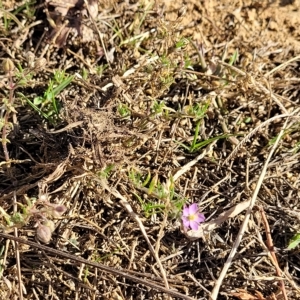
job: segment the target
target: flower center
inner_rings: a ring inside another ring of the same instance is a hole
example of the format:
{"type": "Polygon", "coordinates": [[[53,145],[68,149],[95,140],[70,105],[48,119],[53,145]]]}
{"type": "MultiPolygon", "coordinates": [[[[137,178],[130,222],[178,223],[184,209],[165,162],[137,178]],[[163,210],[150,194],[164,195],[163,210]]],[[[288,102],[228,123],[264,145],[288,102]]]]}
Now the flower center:
{"type": "Polygon", "coordinates": [[[188,216],[188,220],[190,221],[194,221],[196,219],[196,215],[194,214],[192,214],[188,216]]]}

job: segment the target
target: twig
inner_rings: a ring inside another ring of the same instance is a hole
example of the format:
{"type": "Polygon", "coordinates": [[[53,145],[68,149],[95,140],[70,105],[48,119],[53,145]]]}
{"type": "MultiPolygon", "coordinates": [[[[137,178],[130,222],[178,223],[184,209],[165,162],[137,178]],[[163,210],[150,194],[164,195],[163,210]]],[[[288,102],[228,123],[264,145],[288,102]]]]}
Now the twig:
{"type": "Polygon", "coordinates": [[[240,228],[238,235],[231,251],[215,285],[212,291],[211,298],[212,300],[216,300],[218,296],[220,287],[227,272],[237,251],[239,245],[241,241],[249,221],[250,215],[255,203],[258,194],[267,170],[268,165],[273,154],[278,145],[280,140],[284,133],[284,131],[288,123],[288,118],[287,118],[270,152],[264,165],[260,176],[257,183],[255,190],[253,194],[248,208],[243,222],[240,228]]]}
{"type": "MultiPolygon", "coordinates": [[[[18,282],[19,292],[19,299],[22,300],[23,300],[23,296],[22,281],[21,266],[20,262],[19,243],[17,242],[15,242],[15,253],[17,269],[18,282]]],[[[16,194],[14,191],[14,195],[13,204],[14,208],[13,208],[15,215],[17,212],[17,205],[16,194]]],[[[14,229],[14,234],[17,239],[18,237],[18,229],[16,226],[14,229]]]]}
{"type": "Polygon", "coordinates": [[[0,232],[0,237],[16,241],[20,243],[28,245],[33,247],[61,257],[72,261],[77,262],[91,266],[99,269],[105,272],[113,274],[144,285],[160,291],[161,292],[166,293],[174,297],[178,297],[180,299],[191,300],[195,300],[188,296],[174,290],[168,289],[148,279],[147,280],[140,278],[144,275],[141,274],[137,277],[126,273],[125,271],[94,262],[92,262],[83,258],[67,253],[63,251],[57,250],[47,246],[40,244],[27,240],[8,234],[0,232]]]}
{"type": "Polygon", "coordinates": [[[66,126],[58,130],[52,131],[48,131],[49,134],[55,134],[70,130],[71,129],[75,127],[79,126],[83,124],[83,121],[79,121],[69,124],[66,126]]]}
{"type": "Polygon", "coordinates": [[[209,295],[211,294],[209,290],[208,290],[195,278],[193,274],[192,274],[188,271],[187,270],[186,274],[189,278],[193,280],[197,285],[209,295]]]}
{"type": "MultiPolygon", "coordinates": [[[[280,277],[284,274],[281,270],[278,264],[278,261],[276,255],[274,251],[274,246],[271,235],[270,230],[270,228],[263,208],[261,207],[260,206],[260,211],[265,228],[265,229],[267,240],[266,244],[270,252],[273,259],[274,265],[276,270],[276,274],[279,278],[280,277]]],[[[288,300],[286,291],[285,287],[284,282],[283,280],[279,280],[281,291],[282,289],[282,293],[285,300],[288,300]]]]}

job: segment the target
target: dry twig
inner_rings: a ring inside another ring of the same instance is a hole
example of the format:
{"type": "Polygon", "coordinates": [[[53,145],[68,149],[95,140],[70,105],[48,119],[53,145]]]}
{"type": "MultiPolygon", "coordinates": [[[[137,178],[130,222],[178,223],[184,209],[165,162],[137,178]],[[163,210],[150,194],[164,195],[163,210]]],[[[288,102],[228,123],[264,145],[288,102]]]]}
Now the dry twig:
{"type": "MultiPolygon", "coordinates": [[[[15,252],[17,268],[18,283],[19,291],[19,299],[22,300],[23,300],[23,289],[22,285],[23,285],[22,281],[21,266],[20,259],[19,244],[16,240],[14,244],[15,248],[15,252]]],[[[16,194],[14,191],[14,213],[17,213],[17,205],[16,194]]],[[[18,237],[18,229],[16,226],[14,229],[14,234],[17,239],[18,237]]]]}
{"type": "MultiPolygon", "coordinates": [[[[276,271],[276,275],[279,277],[283,276],[284,273],[281,270],[278,263],[276,255],[274,250],[274,246],[271,235],[270,230],[270,228],[263,208],[261,207],[260,206],[260,211],[265,228],[265,230],[267,238],[267,244],[266,242],[269,251],[270,251],[272,258],[273,256],[273,261],[276,271]]],[[[285,287],[284,282],[283,280],[279,280],[280,286],[283,296],[285,300],[288,300],[286,291],[285,287]]]]}
{"type": "Polygon", "coordinates": [[[212,291],[211,298],[212,300],[216,300],[218,296],[220,287],[227,272],[231,264],[236,253],[245,231],[248,224],[249,219],[256,200],[265,175],[267,170],[268,165],[273,154],[279,143],[288,123],[288,119],[287,119],[276,140],[269,154],[262,170],[261,174],[259,178],[254,192],[252,196],[250,204],[248,208],[243,222],[240,228],[238,235],[231,251],[224,266],[214,287],[212,291]]]}

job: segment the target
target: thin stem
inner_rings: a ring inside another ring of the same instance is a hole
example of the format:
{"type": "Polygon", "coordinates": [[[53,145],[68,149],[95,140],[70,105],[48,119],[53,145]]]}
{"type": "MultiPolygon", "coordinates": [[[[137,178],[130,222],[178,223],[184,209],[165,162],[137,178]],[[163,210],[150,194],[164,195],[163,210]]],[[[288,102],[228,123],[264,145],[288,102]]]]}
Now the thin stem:
{"type": "Polygon", "coordinates": [[[2,132],[2,142],[3,150],[6,162],[7,161],[9,161],[9,155],[7,147],[7,140],[6,138],[8,133],[7,130],[8,123],[10,112],[10,106],[12,106],[14,101],[14,96],[13,98],[14,92],[14,85],[12,77],[11,72],[9,72],[9,90],[10,88],[9,97],[9,105],[6,105],[6,112],[4,118],[4,122],[2,132]]]}

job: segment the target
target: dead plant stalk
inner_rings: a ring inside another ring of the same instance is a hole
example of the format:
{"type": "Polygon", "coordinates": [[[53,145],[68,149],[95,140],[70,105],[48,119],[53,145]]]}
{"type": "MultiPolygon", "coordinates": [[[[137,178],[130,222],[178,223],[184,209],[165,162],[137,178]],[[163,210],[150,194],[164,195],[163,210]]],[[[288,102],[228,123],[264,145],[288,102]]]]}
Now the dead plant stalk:
{"type": "MultiPolygon", "coordinates": [[[[277,276],[280,277],[283,275],[278,263],[276,255],[274,251],[274,246],[271,235],[269,226],[268,221],[263,208],[261,207],[260,206],[260,211],[265,229],[267,240],[267,246],[273,259],[273,263],[275,267],[277,276]]],[[[288,300],[286,291],[285,287],[284,282],[285,281],[281,280],[279,282],[282,293],[285,300],[288,300]]]]}

